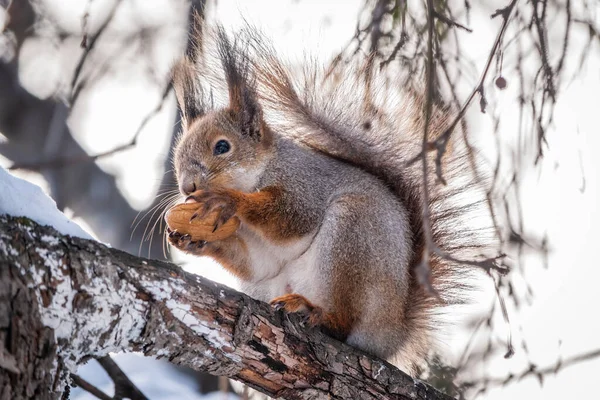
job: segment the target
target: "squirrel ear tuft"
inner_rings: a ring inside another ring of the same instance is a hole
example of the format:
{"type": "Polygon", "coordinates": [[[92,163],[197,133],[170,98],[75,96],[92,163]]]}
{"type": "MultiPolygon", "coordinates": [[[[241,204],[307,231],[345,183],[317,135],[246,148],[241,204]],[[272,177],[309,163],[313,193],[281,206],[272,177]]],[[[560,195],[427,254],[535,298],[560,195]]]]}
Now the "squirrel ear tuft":
{"type": "Polygon", "coordinates": [[[265,129],[260,104],[258,103],[255,86],[255,80],[251,72],[251,68],[247,53],[239,44],[236,39],[232,44],[223,28],[219,27],[217,31],[218,49],[228,88],[229,96],[229,107],[234,117],[239,124],[242,134],[260,140],[264,134],[265,129]]]}
{"type": "Polygon", "coordinates": [[[194,64],[188,59],[184,58],[175,65],[172,71],[172,80],[181,113],[184,128],[190,125],[192,121],[202,116],[205,112],[204,99],[204,95],[197,71],[194,64]]]}

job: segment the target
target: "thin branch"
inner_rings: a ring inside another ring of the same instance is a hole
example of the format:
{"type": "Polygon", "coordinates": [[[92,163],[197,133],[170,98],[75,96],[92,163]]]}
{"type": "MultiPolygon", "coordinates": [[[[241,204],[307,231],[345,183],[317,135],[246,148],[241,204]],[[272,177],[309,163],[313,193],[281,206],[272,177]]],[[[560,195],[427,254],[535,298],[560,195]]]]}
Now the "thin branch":
{"type": "Polygon", "coordinates": [[[464,265],[468,265],[481,268],[488,274],[492,271],[496,271],[502,275],[506,274],[510,271],[510,267],[498,263],[498,261],[504,259],[506,256],[506,254],[500,254],[497,256],[480,260],[459,259],[442,250],[439,247],[435,246],[433,248],[433,252],[440,257],[454,263],[464,265]]]}
{"type": "MultiPolygon", "coordinates": [[[[497,261],[505,257],[505,254],[483,260],[469,260],[458,259],[446,252],[440,249],[434,242],[432,233],[430,212],[429,207],[429,177],[427,153],[430,143],[428,139],[430,122],[433,102],[434,90],[434,62],[433,53],[435,13],[433,7],[433,0],[428,0],[428,19],[429,23],[426,71],[426,99],[424,113],[424,123],[422,145],[422,149],[419,155],[421,160],[422,170],[422,222],[425,245],[421,261],[416,268],[416,272],[419,283],[425,287],[431,294],[438,295],[431,283],[430,258],[433,253],[442,258],[455,263],[474,266],[484,269],[488,274],[493,270],[505,275],[510,269],[497,261]]],[[[459,120],[457,118],[455,125],[459,120]]]]}
{"type": "Polygon", "coordinates": [[[114,400],[119,400],[125,398],[132,400],[148,400],[148,399],[127,376],[110,356],[108,355],[98,359],[98,362],[114,382],[115,388],[114,400]]]}
{"type": "Polygon", "coordinates": [[[71,91],[70,102],[72,105],[80,90],[78,87],[78,80],[84,65],[90,53],[94,48],[98,40],[103,34],[112,20],[122,0],[116,0],[107,17],[95,34],[90,37],[85,30],[83,35],[82,42],[84,49],[75,68],[71,83],[71,91]]]}
{"type": "Polygon", "coordinates": [[[479,385],[484,385],[487,389],[489,385],[500,386],[505,386],[511,383],[517,382],[529,377],[535,377],[541,382],[546,375],[556,374],[565,368],[600,357],[600,349],[596,349],[588,352],[583,353],[564,359],[559,359],[553,364],[540,368],[534,364],[530,364],[528,368],[519,373],[512,373],[504,377],[488,377],[475,381],[467,381],[461,384],[467,387],[475,387],[479,385]]]}
{"type": "Polygon", "coordinates": [[[499,15],[503,17],[503,22],[493,45],[491,49],[485,66],[477,85],[472,91],[460,110],[456,117],[450,125],[435,141],[424,144],[420,154],[416,155],[413,159],[409,160],[408,164],[412,164],[425,156],[421,153],[437,150],[436,165],[436,173],[440,181],[444,182],[442,174],[441,161],[452,133],[458,124],[463,118],[469,106],[477,94],[480,94],[482,101],[482,109],[485,109],[484,85],[493,60],[496,53],[502,42],[502,39],[509,23],[511,14],[518,0],[511,0],[510,4],[502,9],[497,10],[490,18],[494,18],[499,15]]]}
{"type": "Polygon", "coordinates": [[[421,157],[422,169],[422,219],[423,233],[425,240],[425,248],[424,248],[421,261],[415,269],[416,275],[420,284],[431,294],[439,297],[439,295],[433,287],[431,280],[431,272],[430,263],[431,250],[435,245],[433,241],[429,206],[430,202],[429,197],[429,181],[427,153],[425,150],[428,144],[429,127],[431,118],[434,86],[434,61],[433,52],[434,30],[434,15],[433,0],[427,0],[428,22],[428,38],[427,53],[426,76],[426,99],[424,113],[424,122],[421,157]]]}
{"type": "Polygon", "coordinates": [[[90,12],[91,5],[93,0],[87,0],[87,2],[84,14],[82,18],[82,39],[80,43],[80,46],[85,49],[88,45],[88,36],[89,32],[88,31],[88,27],[90,12]]]}
{"type": "Polygon", "coordinates": [[[445,23],[450,26],[462,29],[472,34],[473,30],[457,22],[434,10],[434,17],[445,23]]]}
{"type": "Polygon", "coordinates": [[[79,376],[75,374],[71,374],[71,379],[74,384],[97,398],[101,400],[114,400],[113,398],[103,392],[95,386],[91,384],[79,376]]]}
{"type": "Polygon", "coordinates": [[[120,145],[112,149],[92,155],[83,155],[75,157],[67,157],[30,163],[16,163],[7,168],[13,170],[23,169],[33,171],[39,171],[48,168],[59,168],[79,163],[88,162],[93,162],[97,160],[132,148],[136,145],[140,135],[143,130],[150,121],[153,118],[161,111],[172,88],[170,82],[163,90],[159,103],[144,118],[141,122],[132,138],[128,143],[120,145]]]}

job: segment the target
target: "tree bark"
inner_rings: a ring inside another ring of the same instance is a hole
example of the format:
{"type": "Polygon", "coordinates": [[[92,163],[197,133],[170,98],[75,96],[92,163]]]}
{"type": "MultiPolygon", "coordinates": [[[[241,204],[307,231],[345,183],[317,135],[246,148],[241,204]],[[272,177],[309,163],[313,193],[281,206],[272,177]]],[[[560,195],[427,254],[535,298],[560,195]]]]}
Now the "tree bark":
{"type": "Polygon", "coordinates": [[[273,310],[270,306],[224,286],[185,272],[173,264],[135,257],[97,242],[64,236],[49,227],[43,227],[25,218],[0,216],[0,399],[57,399],[65,392],[69,373],[91,357],[98,358],[111,352],[136,351],[148,356],[167,358],[170,362],[213,374],[231,377],[275,398],[298,399],[450,399],[428,385],[405,374],[391,365],[328,337],[318,330],[305,328],[300,317],[273,310]]]}

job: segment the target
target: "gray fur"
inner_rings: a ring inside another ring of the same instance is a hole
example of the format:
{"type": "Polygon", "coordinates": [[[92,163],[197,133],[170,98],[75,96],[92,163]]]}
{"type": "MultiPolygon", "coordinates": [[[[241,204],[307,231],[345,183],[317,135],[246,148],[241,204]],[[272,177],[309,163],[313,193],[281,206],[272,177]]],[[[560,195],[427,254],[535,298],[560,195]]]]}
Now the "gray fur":
{"type": "MultiPolygon", "coordinates": [[[[265,279],[260,272],[256,282],[242,282],[243,288],[251,295],[266,302],[289,291],[303,295],[327,311],[332,311],[331,296],[334,283],[332,276],[340,264],[355,266],[346,272],[346,278],[355,291],[348,298],[349,306],[360,306],[358,322],[347,342],[383,358],[390,358],[401,350],[405,334],[402,308],[387,307],[388,304],[406,304],[409,278],[408,263],[412,256],[410,231],[405,210],[397,198],[379,179],[357,168],[315,152],[287,139],[279,138],[276,142],[276,155],[266,167],[256,190],[273,185],[285,186],[288,209],[303,211],[297,217],[305,228],[307,247],[279,262],[276,274],[265,279]],[[312,275],[309,285],[294,285],[296,279],[312,275]]],[[[252,269],[264,269],[264,254],[261,260],[253,265],[252,269]]],[[[246,236],[247,242],[260,247],[266,245],[246,236]]],[[[407,369],[410,363],[406,363],[403,368],[407,369]]]]}

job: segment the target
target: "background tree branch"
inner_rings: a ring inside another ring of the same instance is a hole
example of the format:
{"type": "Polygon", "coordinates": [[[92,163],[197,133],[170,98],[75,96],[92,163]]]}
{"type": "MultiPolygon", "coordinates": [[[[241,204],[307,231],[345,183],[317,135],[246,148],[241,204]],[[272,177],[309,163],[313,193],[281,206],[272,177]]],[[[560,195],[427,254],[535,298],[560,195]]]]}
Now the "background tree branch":
{"type": "MultiPolygon", "coordinates": [[[[148,234],[141,228],[131,233],[131,226],[139,212],[132,207],[118,189],[115,176],[103,171],[95,162],[80,162],[96,160],[98,156],[90,156],[74,138],[67,122],[70,111],[66,105],[54,98],[39,99],[21,86],[18,78],[19,60],[16,56],[9,62],[0,62],[0,131],[9,141],[0,142],[0,154],[19,166],[39,171],[48,183],[51,194],[60,209],[70,208],[76,216],[82,216],[100,239],[126,251],[136,253],[141,250],[141,244],[147,237],[150,241],[146,255],[155,258],[163,258],[162,237],[148,234]]],[[[5,30],[14,32],[16,43],[15,53],[19,54],[21,46],[27,38],[34,37],[36,16],[32,1],[20,1],[12,3],[8,13],[10,21],[5,30]]],[[[172,174],[166,173],[162,187],[169,187],[174,181],[172,174]]],[[[145,121],[134,137],[134,142],[144,126],[145,121]]],[[[165,160],[166,169],[170,169],[170,162],[165,160]]],[[[157,107],[163,107],[164,98],[157,107]]],[[[150,208],[162,200],[158,199],[150,208]]],[[[154,116],[155,111],[147,116],[154,116]]]]}
{"type": "Polygon", "coordinates": [[[273,397],[291,399],[329,398],[334,399],[450,399],[428,385],[407,375],[390,365],[328,337],[316,329],[303,329],[301,317],[276,312],[267,305],[234,290],[185,272],[173,264],[136,257],[93,241],[63,236],[50,227],[42,227],[28,219],[0,216],[0,384],[3,389],[0,398],[56,399],[62,395],[68,375],[88,359],[102,357],[110,352],[137,351],[147,356],[164,357],[173,363],[214,374],[231,377],[273,397]]]}

